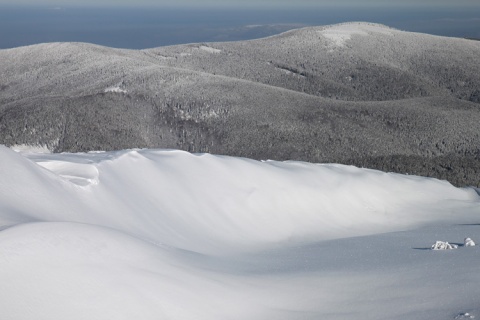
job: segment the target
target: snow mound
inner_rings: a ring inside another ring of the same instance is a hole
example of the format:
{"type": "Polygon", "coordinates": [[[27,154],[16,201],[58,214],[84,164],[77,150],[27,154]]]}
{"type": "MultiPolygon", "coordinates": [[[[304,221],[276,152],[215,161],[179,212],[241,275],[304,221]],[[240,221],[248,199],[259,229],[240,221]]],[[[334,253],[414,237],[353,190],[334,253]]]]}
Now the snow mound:
{"type": "Polygon", "coordinates": [[[164,243],[179,248],[203,253],[258,250],[265,247],[371,234],[399,230],[441,221],[460,221],[476,210],[478,195],[470,189],[458,189],[446,182],[333,164],[321,165],[298,162],[256,161],[245,159],[204,154],[194,155],[183,151],[167,150],[133,150],[87,154],[18,154],[6,148],[0,148],[2,185],[4,190],[0,195],[0,204],[16,210],[0,211],[0,225],[33,221],[71,221],[111,227],[156,243],[164,243]],[[29,195],[29,201],[24,201],[24,195],[29,195]]]}
{"type": "MultiPolygon", "coordinates": [[[[131,319],[139,317],[143,319],[201,319],[222,318],[217,314],[228,314],[227,309],[232,307],[228,302],[234,302],[234,294],[229,288],[208,280],[212,273],[192,270],[175,259],[168,248],[147,243],[111,229],[89,225],[70,223],[34,223],[11,228],[0,232],[0,278],[2,282],[2,289],[0,293],[3,319],[30,319],[29,312],[35,312],[34,319],[73,319],[77,320],[96,319],[131,319]]],[[[237,310],[245,319],[249,318],[248,310],[237,310]]]]}
{"type": "Polygon", "coordinates": [[[475,242],[470,238],[468,237],[464,239],[464,246],[467,247],[471,247],[476,245],[475,242]]]}
{"type": "Polygon", "coordinates": [[[436,241],[436,243],[430,248],[433,250],[446,250],[457,249],[458,247],[458,245],[447,243],[449,242],[440,241],[436,241]]]}

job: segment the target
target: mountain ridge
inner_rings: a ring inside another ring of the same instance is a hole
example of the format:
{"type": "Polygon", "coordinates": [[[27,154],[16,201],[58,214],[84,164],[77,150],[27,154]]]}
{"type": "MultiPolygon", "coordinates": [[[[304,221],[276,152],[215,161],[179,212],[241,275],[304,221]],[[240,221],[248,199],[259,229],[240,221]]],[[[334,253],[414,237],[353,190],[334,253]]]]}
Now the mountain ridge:
{"type": "Polygon", "coordinates": [[[193,152],[207,152],[264,159],[346,163],[396,172],[432,176],[460,185],[479,185],[480,159],[478,124],[480,120],[480,67],[475,62],[480,51],[480,42],[405,32],[377,24],[363,23],[347,23],[337,25],[296,29],[265,38],[245,41],[187,44],[141,50],[116,49],[83,43],[52,43],[0,50],[0,143],[7,145],[45,145],[53,152],[70,152],[132,148],[176,148],[193,152]]]}

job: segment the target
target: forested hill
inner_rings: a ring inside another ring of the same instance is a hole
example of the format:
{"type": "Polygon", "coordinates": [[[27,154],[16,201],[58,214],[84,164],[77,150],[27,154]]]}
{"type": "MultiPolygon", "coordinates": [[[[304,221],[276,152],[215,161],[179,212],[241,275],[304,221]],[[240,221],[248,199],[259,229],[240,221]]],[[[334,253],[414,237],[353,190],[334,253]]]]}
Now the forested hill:
{"type": "Polygon", "coordinates": [[[143,50],[122,50],[81,43],[49,43],[0,51],[0,143],[7,145],[42,145],[55,152],[123,149],[128,148],[176,148],[194,152],[207,152],[262,159],[291,160],[344,163],[390,171],[430,176],[446,179],[457,185],[480,185],[480,41],[405,32],[370,23],[348,23],[336,25],[298,29],[263,39],[236,42],[187,44],[143,50]]]}

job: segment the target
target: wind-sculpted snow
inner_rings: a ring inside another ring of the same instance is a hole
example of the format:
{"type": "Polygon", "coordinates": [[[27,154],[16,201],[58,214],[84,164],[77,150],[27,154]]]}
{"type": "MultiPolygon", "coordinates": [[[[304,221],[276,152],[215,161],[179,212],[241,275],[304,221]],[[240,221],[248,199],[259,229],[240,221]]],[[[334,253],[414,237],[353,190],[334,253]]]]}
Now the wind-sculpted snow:
{"type": "Polygon", "coordinates": [[[274,36],[250,41],[189,44],[141,50],[122,50],[81,43],[54,43],[0,50],[0,142],[8,146],[25,145],[46,147],[53,152],[70,152],[135,148],[169,148],[263,159],[342,163],[390,171],[436,177],[447,180],[458,186],[480,186],[479,134],[480,112],[480,64],[476,63],[480,54],[480,42],[399,31],[382,25],[366,23],[348,23],[338,25],[297,29],[274,36]]]}
{"type": "Polygon", "coordinates": [[[478,315],[479,277],[474,266],[479,263],[477,247],[461,247],[449,256],[428,248],[439,236],[453,243],[466,237],[479,238],[480,198],[473,189],[458,189],[444,181],[382,172],[341,165],[294,162],[263,161],[170,150],[134,150],[72,154],[18,153],[0,146],[0,270],[2,319],[156,319],[386,319],[450,319],[465,313],[478,315]]]}
{"type": "Polygon", "coordinates": [[[456,189],[448,183],[339,165],[319,165],[297,162],[258,161],[205,154],[194,155],[181,151],[150,151],[146,150],[85,154],[35,154],[31,156],[36,164],[6,148],[2,148],[2,184],[7,186],[2,193],[1,204],[15,209],[21,219],[3,221],[4,226],[29,221],[70,221],[107,226],[160,243],[201,252],[227,248],[243,250],[282,243],[329,239],[352,235],[362,235],[388,230],[396,230],[427,221],[433,216],[437,219],[451,218],[451,208],[444,196],[468,203],[478,197],[473,190],[456,189]],[[21,203],[26,193],[32,201],[21,203]],[[68,204],[71,198],[79,205],[68,204]]]}

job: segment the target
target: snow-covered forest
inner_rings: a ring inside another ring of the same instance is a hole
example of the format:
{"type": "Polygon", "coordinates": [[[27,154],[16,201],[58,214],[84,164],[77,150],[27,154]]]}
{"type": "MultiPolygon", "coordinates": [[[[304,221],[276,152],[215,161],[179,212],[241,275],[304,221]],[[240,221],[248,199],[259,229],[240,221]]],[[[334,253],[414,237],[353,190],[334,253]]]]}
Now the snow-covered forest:
{"type": "Polygon", "coordinates": [[[187,44],[143,50],[122,50],[81,43],[50,43],[0,51],[0,142],[8,146],[21,145],[44,146],[55,152],[69,151],[114,150],[129,148],[173,148],[189,151],[248,157],[255,159],[295,160],[352,164],[363,167],[446,179],[458,186],[480,186],[479,124],[480,42],[401,31],[377,24],[349,23],[338,25],[297,29],[266,38],[248,41],[187,44]]]}

